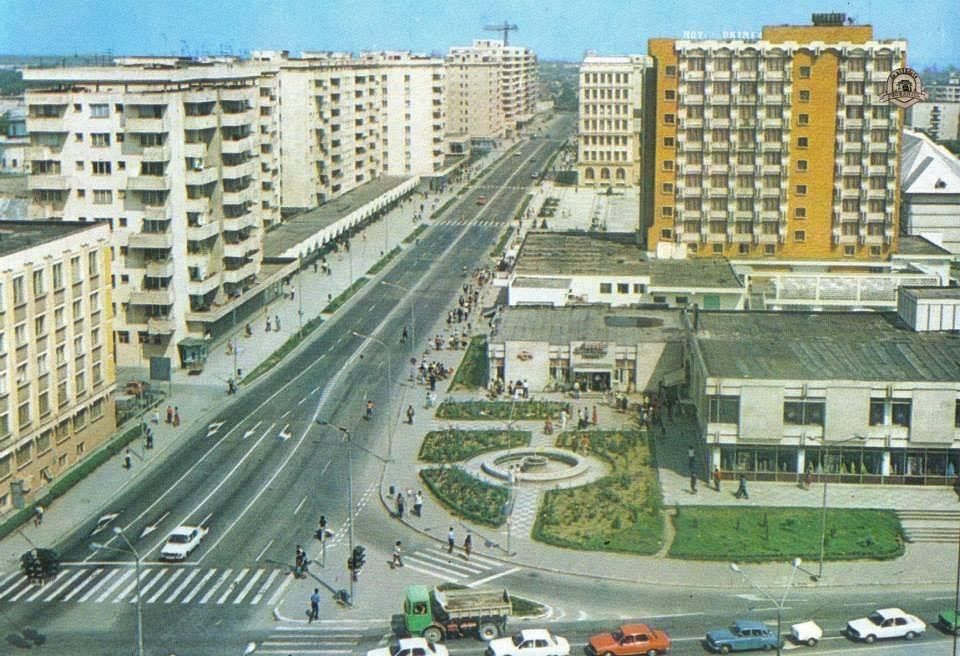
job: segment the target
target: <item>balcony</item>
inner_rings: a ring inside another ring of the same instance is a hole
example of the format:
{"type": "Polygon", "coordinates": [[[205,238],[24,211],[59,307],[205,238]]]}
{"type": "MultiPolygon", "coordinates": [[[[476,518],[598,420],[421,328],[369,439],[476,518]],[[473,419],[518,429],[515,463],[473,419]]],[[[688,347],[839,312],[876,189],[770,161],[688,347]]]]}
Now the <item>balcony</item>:
{"type": "Polygon", "coordinates": [[[27,185],[29,190],[56,190],[65,191],[70,188],[68,178],[62,175],[48,174],[32,174],[28,176],[27,185]]]}
{"type": "Polygon", "coordinates": [[[251,110],[246,112],[236,113],[225,113],[220,115],[220,125],[223,127],[237,127],[251,125],[255,118],[251,110]]]}
{"type": "Polygon", "coordinates": [[[237,205],[255,201],[257,197],[257,188],[252,184],[242,190],[232,191],[224,191],[222,195],[222,203],[225,205],[237,205]]]}
{"type": "Polygon", "coordinates": [[[174,300],[173,290],[170,288],[165,289],[131,290],[129,301],[130,305],[145,305],[168,306],[173,304],[174,300]]]}
{"type": "Polygon", "coordinates": [[[164,133],[169,132],[169,122],[165,117],[157,118],[152,117],[148,118],[147,117],[127,116],[124,122],[124,129],[126,132],[141,133],[164,133]]]}
{"type": "Polygon", "coordinates": [[[205,160],[208,152],[208,147],[206,143],[200,142],[193,143],[188,143],[184,144],[184,156],[195,159],[205,160]]]}
{"type": "Polygon", "coordinates": [[[187,286],[187,291],[189,295],[204,296],[210,292],[218,289],[220,282],[217,272],[209,273],[205,279],[201,280],[189,280],[187,286]]]}
{"type": "Polygon", "coordinates": [[[256,227],[258,224],[257,217],[251,212],[246,212],[240,216],[231,218],[224,217],[223,222],[223,231],[239,231],[248,227],[256,227]]]}
{"type": "Polygon", "coordinates": [[[146,261],[145,271],[146,275],[152,277],[164,277],[162,278],[172,277],[174,272],[174,265],[172,259],[167,259],[163,260],[146,261]]]}
{"type": "Polygon", "coordinates": [[[169,335],[176,331],[176,323],[172,314],[164,316],[156,317],[148,317],[147,322],[147,333],[154,335],[169,335]]]}
{"type": "Polygon", "coordinates": [[[144,147],[141,156],[143,161],[162,162],[166,162],[170,160],[170,149],[166,146],[151,146],[149,147],[144,147]]]}
{"type": "Polygon", "coordinates": [[[173,235],[169,232],[139,232],[129,234],[128,248],[147,249],[168,249],[173,247],[173,235]]]}
{"type": "Polygon", "coordinates": [[[187,226],[187,239],[194,241],[204,241],[220,233],[220,228],[217,222],[211,222],[196,226],[187,226]]]}
{"type": "Polygon", "coordinates": [[[200,197],[198,198],[189,198],[185,200],[185,211],[206,214],[210,211],[210,197],[200,197]]]}
{"type": "Polygon", "coordinates": [[[219,172],[217,167],[212,166],[208,166],[198,169],[187,169],[185,177],[185,181],[186,185],[203,186],[219,181],[219,172]]]}
{"type": "Polygon", "coordinates": [[[249,104],[254,95],[254,89],[251,87],[237,87],[239,88],[227,89],[222,89],[220,92],[220,101],[244,101],[249,104]]]}
{"type": "Polygon", "coordinates": [[[225,164],[224,162],[223,173],[223,178],[228,179],[233,179],[245,177],[253,177],[257,170],[257,164],[256,160],[252,159],[242,163],[232,166],[225,164]]]}
{"type": "Polygon", "coordinates": [[[30,117],[28,116],[26,120],[27,128],[28,133],[36,133],[40,132],[53,133],[65,133],[70,132],[66,126],[64,118],[60,117],[30,117]]]}
{"type": "Polygon", "coordinates": [[[171,186],[170,176],[139,175],[141,176],[132,176],[127,179],[126,189],[129,191],[169,191],[171,186]]]}
{"type": "Polygon", "coordinates": [[[252,135],[236,140],[223,140],[221,143],[221,152],[228,154],[238,154],[252,152],[255,147],[255,142],[252,135]]]}
{"type": "Polygon", "coordinates": [[[256,252],[260,248],[256,239],[248,239],[243,241],[235,243],[225,243],[223,247],[223,256],[229,258],[242,258],[246,257],[250,254],[256,252]]]}
{"type": "Polygon", "coordinates": [[[225,283],[237,284],[256,274],[258,269],[258,266],[256,262],[250,262],[237,269],[227,270],[223,270],[223,278],[225,283]]]}
{"type": "Polygon", "coordinates": [[[184,130],[205,130],[212,129],[217,127],[217,115],[212,113],[205,115],[188,115],[184,116],[184,130]]]}
{"type": "Polygon", "coordinates": [[[711,105],[730,105],[730,96],[727,94],[717,94],[709,96],[709,101],[711,105]]]}

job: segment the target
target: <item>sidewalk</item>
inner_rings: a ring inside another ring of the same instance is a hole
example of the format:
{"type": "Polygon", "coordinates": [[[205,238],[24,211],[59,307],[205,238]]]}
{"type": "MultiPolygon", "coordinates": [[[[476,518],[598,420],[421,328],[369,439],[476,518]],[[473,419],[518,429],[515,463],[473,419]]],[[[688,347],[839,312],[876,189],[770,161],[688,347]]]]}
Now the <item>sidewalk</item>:
{"type": "MultiPolygon", "coordinates": [[[[295,290],[294,300],[280,298],[252,318],[253,337],[244,337],[244,325],[238,325],[234,333],[211,347],[203,372],[193,375],[181,369],[174,372],[172,384],[154,383],[166,396],[158,409],[161,415],[160,424],[153,425],[155,448],[144,451],[142,441],[136,439],[130,446],[134,466],[124,469],[122,453],[110,459],[46,508],[42,525],[37,527],[30,520],[0,542],[0,577],[18,568],[20,555],[34,547],[53,547],[60,540],[110,507],[112,500],[149,468],[162,464],[180,437],[207,425],[227,399],[227,382],[237,367],[247,375],[297,332],[301,319],[297,312],[302,309],[303,324],[318,316],[326,305],[381,259],[381,255],[397,246],[421,224],[432,221],[413,222],[414,211],[423,202],[434,211],[462,188],[462,184],[451,185],[441,194],[430,192],[426,201],[421,199],[420,191],[414,193],[415,202],[402,202],[383,219],[372,224],[352,239],[350,251],[327,255],[332,274],[326,275],[308,268],[295,275],[287,291],[295,290]],[[176,427],[163,421],[167,404],[178,409],[181,424],[176,427]],[[279,330],[264,331],[267,315],[276,328],[275,318],[279,317],[279,330]],[[227,351],[230,339],[240,344],[236,354],[227,351]]],[[[120,388],[130,379],[147,379],[147,370],[140,368],[120,368],[115,377],[120,388]]],[[[472,167],[476,171],[486,168],[502,154],[502,149],[493,152],[472,167]]],[[[121,433],[130,427],[126,424],[116,432],[121,433]]]]}

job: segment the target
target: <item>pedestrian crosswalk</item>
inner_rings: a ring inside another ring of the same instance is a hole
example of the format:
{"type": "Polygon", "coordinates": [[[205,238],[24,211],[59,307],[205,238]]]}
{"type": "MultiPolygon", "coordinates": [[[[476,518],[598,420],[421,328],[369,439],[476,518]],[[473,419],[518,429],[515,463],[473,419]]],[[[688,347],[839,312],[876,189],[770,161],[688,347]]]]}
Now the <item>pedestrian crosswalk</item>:
{"type": "Polygon", "coordinates": [[[134,565],[83,565],[65,567],[56,578],[41,584],[33,583],[18,571],[0,579],[0,605],[14,603],[136,603],[139,594],[142,604],[244,605],[258,605],[277,596],[287,578],[287,570],[280,568],[249,567],[245,568],[197,568],[181,566],[142,566],[139,586],[134,565]]]}
{"type": "Polygon", "coordinates": [[[450,554],[446,546],[433,545],[425,548],[413,551],[403,556],[404,568],[413,570],[423,574],[435,577],[447,582],[471,585],[515,570],[507,570],[502,562],[473,553],[467,558],[461,547],[457,547],[450,554]]]}
{"type": "Polygon", "coordinates": [[[449,217],[432,222],[436,225],[445,225],[449,226],[454,225],[498,226],[504,226],[504,219],[492,218],[476,219],[468,217],[449,217]]]}
{"type": "Polygon", "coordinates": [[[256,645],[256,654],[298,654],[298,656],[334,656],[340,654],[362,653],[367,650],[359,647],[361,642],[367,644],[377,642],[385,644],[389,636],[376,635],[376,631],[389,625],[389,620],[356,620],[341,619],[337,620],[321,620],[305,626],[279,626],[270,632],[268,636],[256,645]]]}

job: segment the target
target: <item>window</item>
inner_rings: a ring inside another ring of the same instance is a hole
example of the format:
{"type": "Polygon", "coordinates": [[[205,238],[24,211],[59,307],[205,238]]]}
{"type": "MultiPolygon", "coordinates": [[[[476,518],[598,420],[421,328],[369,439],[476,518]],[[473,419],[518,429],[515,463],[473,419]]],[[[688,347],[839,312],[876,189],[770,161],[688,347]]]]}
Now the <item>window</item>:
{"type": "Polygon", "coordinates": [[[111,174],[112,170],[111,162],[107,161],[93,161],[92,164],[92,171],[94,175],[106,175],[111,174]]]}
{"type": "Polygon", "coordinates": [[[600,283],[600,294],[608,294],[612,293],[612,283],[600,283]]]}
{"type": "Polygon", "coordinates": [[[955,400],[955,427],[960,428],[960,399],[955,400]]]}
{"type": "Polygon", "coordinates": [[[14,305],[20,305],[26,302],[24,280],[22,276],[13,279],[13,295],[14,305]]]}
{"type": "Polygon", "coordinates": [[[676,66],[672,65],[667,65],[664,72],[666,77],[676,77],[676,66]]]}
{"type": "Polygon", "coordinates": [[[794,241],[800,242],[804,242],[805,240],[805,231],[801,230],[799,230],[794,232],[794,241]]]}
{"type": "Polygon", "coordinates": [[[809,114],[802,113],[798,115],[798,126],[805,126],[809,125],[809,114]]]}
{"type": "Polygon", "coordinates": [[[739,419],[739,396],[707,396],[708,412],[708,421],[719,423],[738,423],[739,419]]]}
{"type": "Polygon", "coordinates": [[[675,91],[671,89],[667,89],[664,93],[664,99],[667,101],[674,101],[675,99],[675,91]]]}
{"type": "Polygon", "coordinates": [[[55,291],[63,288],[63,264],[59,262],[52,265],[52,276],[53,288],[55,291]]]}
{"type": "Polygon", "coordinates": [[[666,240],[670,240],[673,238],[672,231],[671,229],[663,229],[660,234],[660,238],[666,240]]]}
{"type": "Polygon", "coordinates": [[[35,324],[35,328],[34,333],[37,338],[41,337],[46,335],[46,315],[37,315],[34,320],[35,324]]]}
{"type": "Polygon", "coordinates": [[[94,147],[110,147],[110,133],[91,133],[91,145],[94,147]]]}
{"type": "Polygon", "coordinates": [[[673,183],[667,182],[668,183],[663,183],[662,188],[662,193],[671,193],[674,191],[674,187],[673,183]]]}
{"type": "Polygon", "coordinates": [[[617,283],[617,293],[622,294],[629,293],[629,283],[617,283]]]}
{"type": "Polygon", "coordinates": [[[855,254],[855,247],[851,245],[852,246],[845,246],[844,248],[843,255],[846,257],[853,257],[855,254]]]}
{"type": "Polygon", "coordinates": [[[88,273],[90,277],[94,277],[99,274],[98,257],[99,253],[95,250],[88,253],[88,273]]]}
{"type": "Polygon", "coordinates": [[[806,103],[810,101],[811,94],[809,90],[801,90],[799,93],[799,98],[800,102],[806,103]]]}
{"type": "Polygon", "coordinates": [[[798,139],[797,144],[798,148],[807,148],[808,146],[809,141],[808,137],[798,137],[798,139]]]}
{"type": "Polygon", "coordinates": [[[811,74],[811,68],[808,66],[799,66],[799,78],[804,79],[809,79],[811,74]]]}
{"type": "MultiPolygon", "coordinates": [[[[21,404],[18,408],[18,424],[21,429],[29,425],[31,421],[30,401],[21,404]]],[[[27,460],[29,460],[30,449],[30,445],[29,443],[19,449],[18,450],[18,465],[19,463],[19,455],[21,449],[26,448],[27,450],[27,460]]]]}
{"type": "Polygon", "coordinates": [[[892,416],[892,424],[898,426],[909,427],[911,423],[911,408],[912,402],[908,399],[894,399],[891,404],[892,416]]]}
{"type": "Polygon", "coordinates": [[[808,170],[808,161],[806,160],[798,160],[797,163],[797,170],[800,171],[804,171],[804,172],[808,170]]]}
{"type": "Polygon", "coordinates": [[[669,171],[675,170],[674,169],[674,161],[672,160],[664,160],[663,165],[664,170],[669,171]]]}
{"type": "Polygon", "coordinates": [[[671,113],[664,115],[664,123],[670,125],[674,124],[675,122],[675,115],[671,113]]]}
{"type": "MultiPolygon", "coordinates": [[[[634,283],[633,290],[635,294],[641,294],[645,293],[645,285],[637,283],[634,283]]],[[[958,408],[960,408],[960,401],[958,401],[958,408]]],[[[960,414],[957,416],[960,417],[960,414]]],[[[960,412],[960,410],[957,411],[960,412]]]]}
{"type": "Polygon", "coordinates": [[[797,195],[806,195],[807,191],[807,185],[796,185],[795,190],[797,195]]]}
{"type": "Polygon", "coordinates": [[[664,137],[664,147],[674,147],[675,143],[675,141],[674,137],[664,137]]]}
{"type": "Polygon", "coordinates": [[[664,206],[665,207],[661,207],[661,216],[666,218],[667,217],[672,217],[673,215],[673,209],[672,207],[664,206]]]}
{"type": "Polygon", "coordinates": [[[794,217],[798,219],[805,219],[807,215],[806,214],[806,208],[802,207],[797,207],[794,211],[794,217]]]}
{"type": "Polygon", "coordinates": [[[42,297],[45,293],[45,288],[44,271],[40,269],[33,272],[33,293],[35,297],[42,297]]]}
{"type": "Polygon", "coordinates": [[[90,104],[90,116],[93,118],[105,118],[109,116],[109,104],[90,104]]]}
{"type": "Polygon", "coordinates": [[[112,203],[112,190],[94,190],[94,204],[108,204],[112,203]]]}

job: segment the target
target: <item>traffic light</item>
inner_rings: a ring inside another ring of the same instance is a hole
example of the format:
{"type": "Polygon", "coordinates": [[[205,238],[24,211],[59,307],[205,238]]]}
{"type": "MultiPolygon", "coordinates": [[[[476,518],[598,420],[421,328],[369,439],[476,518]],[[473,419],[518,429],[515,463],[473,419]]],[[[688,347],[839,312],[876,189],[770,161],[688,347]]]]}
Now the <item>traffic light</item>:
{"type": "Polygon", "coordinates": [[[60,573],[61,567],[61,563],[59,555],[55,550],[49,549],[37,549],[36,554],[45,578],[49,579],[54,578],[60,573]]]}
{"type": "Polygon", "coordinates": [[[358,572],[363,566],[365,562],[365,547],[358,545],[354,547],[352,556],[353,564],[353,569],[358,572]]]}

